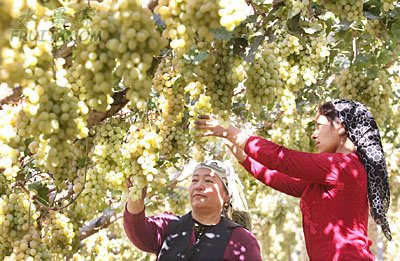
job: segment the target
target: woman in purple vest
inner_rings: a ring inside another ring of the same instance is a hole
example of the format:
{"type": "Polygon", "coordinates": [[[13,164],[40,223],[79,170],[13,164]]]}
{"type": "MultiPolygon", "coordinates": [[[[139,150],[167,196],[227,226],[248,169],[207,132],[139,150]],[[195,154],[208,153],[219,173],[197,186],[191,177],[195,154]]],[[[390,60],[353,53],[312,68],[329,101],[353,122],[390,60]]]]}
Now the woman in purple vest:
{"type": "Polygon", "coordinates": [[[142,198],[136,201],[128,200],[124,213],[124,227],[128,237],[135,246],[143,251],[156,254],[159,261],[172,260],[205,260],[209,261],[226,260],[243,260],[256,261],[261,260],[260,247],[254,235],[249,231],[250,221],[242,186],[234,171],[223,163],[216,160],[209,160],[197,165],[194,169],[189,188],[189,201],[193,210],[181,217],[166,212],[146,218],[144,200],[146,192],[143,191],[142,198]]]}

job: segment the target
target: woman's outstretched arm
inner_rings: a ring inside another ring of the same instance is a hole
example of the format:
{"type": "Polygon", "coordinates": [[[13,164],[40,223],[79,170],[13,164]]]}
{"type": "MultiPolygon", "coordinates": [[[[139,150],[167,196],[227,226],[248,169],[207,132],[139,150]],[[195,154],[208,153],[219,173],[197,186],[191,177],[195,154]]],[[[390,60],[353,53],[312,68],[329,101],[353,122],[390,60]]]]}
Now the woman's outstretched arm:
{"type": "Polygon", "coordinates": [[[300,197],[309,183],[300,179],[294,178],[287,175],[274,170],[269,169],[258,162],[246,154],[245,152],[228,141],[226,143],[229,148],[233,154],[246,170],[257,179],[261,182],[270,187],[276,190],[295,197],[300,197]]]}

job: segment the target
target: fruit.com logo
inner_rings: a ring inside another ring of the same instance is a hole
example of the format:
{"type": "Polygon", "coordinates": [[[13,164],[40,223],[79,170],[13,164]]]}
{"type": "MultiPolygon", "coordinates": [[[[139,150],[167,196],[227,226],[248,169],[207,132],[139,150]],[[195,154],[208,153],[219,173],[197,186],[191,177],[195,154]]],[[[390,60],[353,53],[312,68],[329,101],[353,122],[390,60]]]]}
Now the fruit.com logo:
{"type": "Polygon", "coordinates": [[[43,18],[40,22],[34,10],[30,9],[18,18],[18,23],[22,24],[25,28],[21,29],[11,29],[10,36],[10,43],[13,41],[18,40],[22,42],[32,42],[49,41],[62,44],[74,41],[78,43],[81,42],[85,43],[101,41],[102,31],[101,29],[94,29],[90,27],[92,17],[95,13],[94,9],[84,8],[78,12],[78,19],[83,26],[78,29],[71,29],[71,24],[67,16],[65,8],[56,8],[54,11],[52,16],[47,17],[47,22],[45,22],[43,18]],[[35,28],[37,24],[39,28],[35,28]]]}
{"type": "Polygon", "coordinates": [[[53,42],[55,41],[68,42],[73,41],[86,43],[87,42],[92,42],[101,41],[101,29],[95,30],[81,29],[72,31],[66,35],[56,34],[50,30],[33,30],[33,31],[25,29],[11,29],[10,38],[10,43],[16,38],[23,42],[49,41],[53,42]]]}

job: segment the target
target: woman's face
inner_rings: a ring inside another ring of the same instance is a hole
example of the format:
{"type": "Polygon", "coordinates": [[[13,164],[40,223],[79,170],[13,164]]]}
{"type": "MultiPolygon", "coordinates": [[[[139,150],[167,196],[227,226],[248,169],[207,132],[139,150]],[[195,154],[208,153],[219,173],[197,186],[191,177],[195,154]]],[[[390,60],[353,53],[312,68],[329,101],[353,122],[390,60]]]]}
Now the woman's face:
{"type": "Polygon", "coordinates": [[[192,177],[191,183],[189,187],[189,200],[193,210],[207,210],[205,211],[220,213],[223,207],[224,203],[228,201],[228,196],[218,175],[209,169],[205,168],[200,168],[195,171],[192,177]]]}
{"type": "Polygon", "coordinates": [[[316,118],[316,124],[314,133],[312,134],[312,138],[316,140],[316,144],[317,148],[320,153],[335,153],[341,145],[342,139],[343,139],[344,129],[340,122],[335,121],[331,122],[326,116],[317,113],[316,118]]]}

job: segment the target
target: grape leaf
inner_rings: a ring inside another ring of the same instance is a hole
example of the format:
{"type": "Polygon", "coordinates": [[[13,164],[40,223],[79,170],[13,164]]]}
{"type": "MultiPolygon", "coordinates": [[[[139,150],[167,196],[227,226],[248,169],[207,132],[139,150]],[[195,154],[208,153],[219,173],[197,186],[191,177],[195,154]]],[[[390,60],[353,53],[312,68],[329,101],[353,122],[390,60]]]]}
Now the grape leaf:
{"type": "Polygon", "coordinates": [[[212,29],[211,31],[217,39],[224,40],[229,40],[233,38],[234,37],[233,33],[226,30],[225,28],[221,27],[222,28],[212,29]]]}
{"type": "Polygon", "coordinates": [[[396,19],[395,22],[392,23],[390,30],[391,33],[395,39],[400,39],[400,19],[396,19]]]}
{"type": "Polygon", "coordinates": [[[250,47],[249,51],[247,55],[244,59],[246,61],[251,63],[254,60],[256,52],[257,52],[258,48],[262,43],[264,41],[265,37],[264,35],[258,35],[254,37],[253,37],[251,45],[250,43],[250,47]]]}
{"type": "Polygon", "coordinates": [[[47,186],[46,186],[40,182],[33,182],[35,183],[28,184],[28,189],[31,190],[36,190],[37,192],[37,199],[42,203],[46,205],[48,205],[49,200],[48,193],[49,195],[49,190],[47,186]]]}
{"type": "Polygon", "coordinates": [[[245,53],[246,49],[247,45],[248,47],[248,43],[247,39],[243,38],[234,38],[233,43],[233,52],[235,55],[239,55],[243,57],[245,53]]]}

